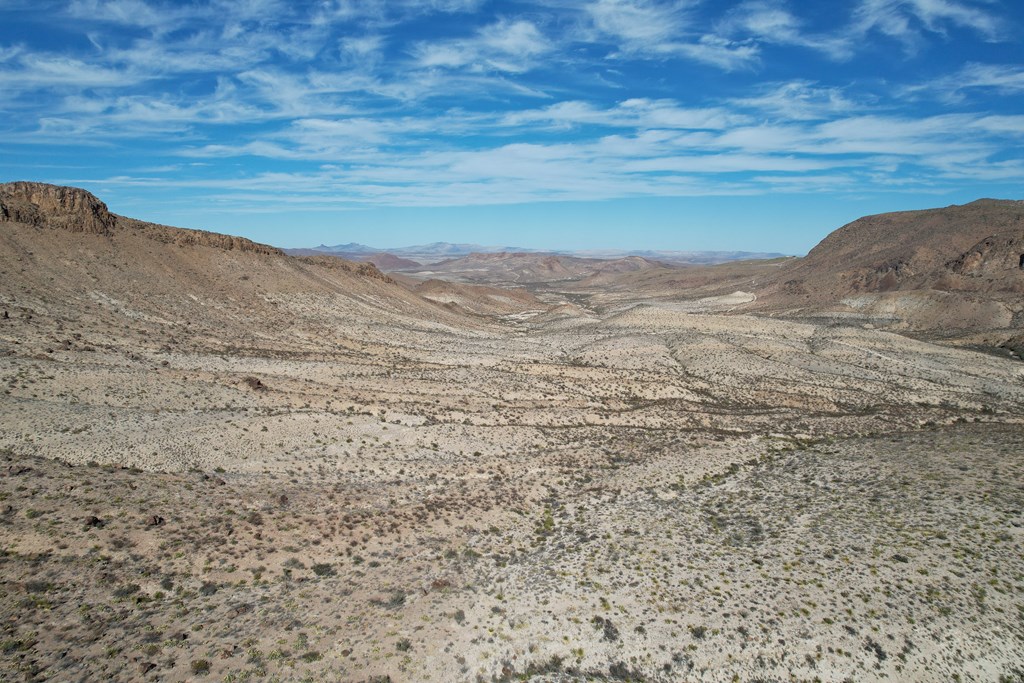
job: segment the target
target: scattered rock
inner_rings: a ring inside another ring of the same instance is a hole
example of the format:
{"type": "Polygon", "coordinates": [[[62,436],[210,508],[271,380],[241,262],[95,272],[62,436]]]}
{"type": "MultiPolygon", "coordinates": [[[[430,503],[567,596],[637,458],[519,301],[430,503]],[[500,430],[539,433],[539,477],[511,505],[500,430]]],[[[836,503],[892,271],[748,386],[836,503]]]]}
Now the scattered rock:
{"type": "Polygon", "coordinates": [[[267,388],[260,379],[255,377],[249,376],[242,381],[253,390],[256,391],[265,391],[267,388]]]}

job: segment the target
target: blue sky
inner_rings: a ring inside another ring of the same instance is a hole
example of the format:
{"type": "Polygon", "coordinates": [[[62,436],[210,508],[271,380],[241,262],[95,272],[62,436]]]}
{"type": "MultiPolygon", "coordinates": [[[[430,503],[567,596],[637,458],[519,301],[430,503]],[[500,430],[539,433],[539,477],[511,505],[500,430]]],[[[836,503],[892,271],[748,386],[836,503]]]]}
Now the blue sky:
{"type": "Polygon", "coordinates": [[[834,228],[864,214],[958,204],[981,197],[1024,198],[1024,4],[1018,0],[738,0],[535,0],[527,3],[474,0],[378,0],[157,2],[148,0],[0,0],[0,180],[26,179],[87,187],[121,214],[169,224],[224,231],[287,247],[358,241],[384,247],[441,240],[551,248],[740,249],[803,253],[834,228]]]}

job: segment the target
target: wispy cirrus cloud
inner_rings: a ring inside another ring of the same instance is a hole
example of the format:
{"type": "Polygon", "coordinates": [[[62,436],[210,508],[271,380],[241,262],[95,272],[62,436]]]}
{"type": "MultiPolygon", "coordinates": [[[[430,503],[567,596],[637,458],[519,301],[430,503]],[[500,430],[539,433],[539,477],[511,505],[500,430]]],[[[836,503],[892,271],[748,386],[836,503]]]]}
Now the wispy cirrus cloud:
{"type": "Polygon", "coordinates": [[[654,128],[721,129],[747,121],[748,117],[723,107],[691,108],[684,107],[674,100],[662,99],[632,98],[618,103],[611,107],[600,108],[591,103],[583,101],[564,101],[539,109],[518,111],[506,114],[502,119],[503,125],[518,126],[526,124],[550,125],[557,128],[566,128],[584,125],[595,125],[643,129],[654,128]]]}
{"type": "Polygon", "coordinates": [[[689,27],[687,11],[692,3],[676,2],[656,2],[649,0],[598,0],[585,5],[585,11],[589,16],[595,30],[602,34],[613,37],[625,51],[639,52],[669,44],[679,39],[689,27]]]}
{"type": "Polygon", "coordinates": [[[471,37],[441,41],[423,41],[413,46],[412,53],[417,65],[423,68],[447,68],[452,69],[467,68],[474,71],[494,71],[520,73],[527,71],[538,63],[539,58],[553,51],[553,46],[535,25],[529,21],[502,19],[496,23],[480,28],[471,37]]]}
{"type": "Polygon", "coordinates": [[[927,33],[944,34],[951,28],[962,28],[974,31],[988,40],[997,40],[1003,35],[1004,29],[990,2],[983,0],[861,0],[854,12],[851,30],[856,35],[863,36],[875,31],[902,41],[907,49],[913,51],[920,49],[927,33]]]}
{"type": "MultiPolygon", "coordinates": [[[[473,0],[326,0],[311,5],[277,0],[166,2],[143,0],[75,0],[50,5],[59,37],[21,32],[16,40],[0,38],[0,87],[8,94],[0,127],[6,149],[36,146],[50,154],[97,144],[121,152],[126,165],[149,169],[130,176],[108,173],[112,183],[201,189],[235,205],[289,201],[288,194],[330,193],[330,206],[413,206],[728,194],[948,187],[965,179],[1024,179],[1019,98],[1024,92],[1024,66],[929,60],[930,80],[910,82],[887,62],[913,63],[924,51],[956,37],[982,49],[992,41],[1015,39],[998,21],[1002,0],[860,0],[838,11],[813,11],[787,0],[745,0],[729,7],[693,0],[533,0],[512,6],[473,0]],[[181,159],[202,161],[203,168],[180,164],[181,159]],[[935,102],[958,105],[950,114],[935,102]]],[[[18,20],[0,6],[0,18],[18,20]]]]}
{"type": "Polygon", "coordinates": [[[787,3],[781,0],[747,0],[729,12],[725,19],[720,25],[720,30],[730,35],[743,35],[768,43],[803,47],[824,53],[833,59],[842,60],[850,58],[854,50],[854,42],[851,36],[843,33],[823,33],[809,32],[800,18],[790,11],[787,3]]]}
{"type": "Polygon", "coordinates": [[[0,85],[11,91],[39,90],[45,88],[65,89],[70,88],[78,90],[91,87],[113,87],[138,83],[146,77],[144,73],[128,67],[107,66],[79,59],[53,54],[41,54],[18,51],[5,61],[7,68],[0,70],[0,85]]]}
{"type": "Polygon", "coordinates": [[[969,63],[953,73],[944,75],[928,82],[907,85],[901,88],[901,93],[905,96],[915,96],[930,95],[951,103],[963,102],[972,92],[983,91],[992,91],[1001,95],[1012,96],[1024,93],[1024,65],[1016,64],[991,64],[969,63]]]}
{"type": "Polygon", "coordinates": [[[202,158],[250,155],[323,161],[345,157],[346,163],[330,171],[339,197],[355,204],[397,203],[408,206],[434,206],[457,200],[461,204],[488,204],[535,200],[587,201],[597,197],[687,196],[695,192],[747,194],[806,191],[811,187],[864,188],[902,169],[914,169],[906,186],[930,188],[937,182],[964,177],[1009,178],[1023,170],[1019,161],[998,159],[1003,139],[1024,137],[1024,116],[941,115],[917,119],[873,114],[759,125],[751,114],[723,120],[715,110],[686,110],[675,103],[626,101],[606,110],[575,102],[497,117],[447,115],[433,120],[394,120],[304,121],[268,140],[253,141],[237,148],[194,148],[186,154],[202,158]],[[568,119],[591,128],[589,134],[570,141],[534,142],[503,142],[510,134],[522,138],[523,128],[568,119]],[[435,134],[448,141],[467,131],[488,136],[490,143],[468,150],[448,142],[445,149],[436,149],[435,134]]]}
{"type": "Polygon", "coordinates": [[[827,119],[849,114],[870,108],[873,103],[858,102],[848,96],[841,87],[824,87],[809,81],[798,80],[789,82],[761,84],[748,96],[732,98],[729,102],[734,106],[746,110],[750,109],[779,118],[798,121],[827,119]]]}
{"type": "Polygon", "coordinates": [[[693,2],[656,2],[652,0],[599,0],[585,5],[584,12],[589,21],[588,31],[582,35],[589,41],[609,40],[617,49],[608,55],[614,59],[644,58],[649,59],[663,59],[682,58],[715,66],[726,71],[749,68],[757,63],[759,51],[755,44],[734,41],[699,28],[694,24],[691,15],[694,6],[693,2]]]}

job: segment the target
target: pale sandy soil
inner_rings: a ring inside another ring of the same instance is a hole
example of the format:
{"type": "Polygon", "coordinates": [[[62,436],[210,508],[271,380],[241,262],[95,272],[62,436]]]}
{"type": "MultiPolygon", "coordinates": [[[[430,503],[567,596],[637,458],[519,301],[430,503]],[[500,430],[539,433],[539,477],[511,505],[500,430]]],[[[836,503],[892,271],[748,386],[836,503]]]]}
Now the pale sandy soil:
{"type": "Polygon", "coordinates": [[[714,313],[743,299],[739,296],[682,307],[660,303],[599,312],[568,304],[537,315],[471,316],[424,302],[394,285],[277,262],[265,272],[236,254],[238,272],[192,292],[128,294],[108,282],[77,299],[17,283],[0,293],[10,317],[0,321],[0,678],[8,680],[154,680],[533,681],[1021,680],[1024,657],[1024,471],[1024,364],[1013,358],[924,341],[834,320],[822,324],[714,313]],[[315,296],[303,288],[328,282],[315,296]]]}

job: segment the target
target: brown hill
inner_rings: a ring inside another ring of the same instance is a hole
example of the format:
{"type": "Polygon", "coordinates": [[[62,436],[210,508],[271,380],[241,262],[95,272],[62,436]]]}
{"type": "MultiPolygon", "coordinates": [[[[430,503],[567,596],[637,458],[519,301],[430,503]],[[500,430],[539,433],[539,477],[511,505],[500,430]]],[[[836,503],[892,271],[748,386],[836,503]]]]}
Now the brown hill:
{"type": "Polygon", "coordinates": [[[478,315],[512,315],[531,311],[535,312],[548,310],[549,306],[538,299],[532,294],[522,289],[508,289],[431,279],[414,285],[414,290],[425,298],[447,306],[459,308],[478,315]]]}
{"type": "Polygon", "coordinates": [[[358,255],[360,257],[352,260],[368,262],[373,264],[378,268],[384,271],[403,270],[419,268],[422,264],[416,261],[391,254],[387,252],[380,252],[375,254],[365,255],[358,255]]]}
{"type": "Polygon", "coordinates": [[[40,228],[56,229],[74,233],[110,235],[117,230],[139,234],[151,240],[181,246],[190,245],[215,247],[220,249],[246,251],[270,255],[282,255],[281,250],[239,237],[204,231],[170,227],[111,214],[104,202],[82,189],[31,182],[19,181],[0,185],[0,222],[20,223],[40,228]]]}
{"type": "Polygon", "coordinates": [[[394,271],[414,269],[423,266],[420,262],[397,256],[388,252],[363,253],[326,251],[321,249],[296,248],[298,249],[285,249],[284,252],[293,256],[329,256],[350,261],[371,263],[381,270],[386,271],[394,271]]]}
{"type": "Polygon", "coordinates": [[[796,260],[762,283],[753,309],[778,311],[809,312],[830,310],[860,313],[907,328],[937,331],[1020,327],[1024,298],[1024,201],[982,199],[969,204],[929,210],[882,214],[861,218],[831,233],[803,259],[796,260]]]}
{"type": "Polygon", "coordinates": [[[531,284],[578,280],[598,274],[610,275],[668,266],[642,257],[633,256],[616,259],[593,259],[546,253],[499,252],[495,253],[477,253],[428,265],[407,272],[449,280],[491,284],[531,284]]]}
{"type": "Polygon", "coordinates": [[[331,257],[288,257],[277,249],[242,238],[152,224],[111,214],[104,204],[86,191],[31,183],[8,183],[0,187],[0,307],[19,327],[18,338],[34,338],[42,346],[58,344],[105,346],[111,329],[130,331],[135,349],[183,348],[232,350],[243,355],[247,346],[275,347],[282,353],[324,353],[323,339],[333,338],[336,350],[354,345],[344,337],[357,331],[360,335],[450,329],[478,329],[487,323],[425,299],[394,282],[370,263],[354,263],[331,257]]]}

